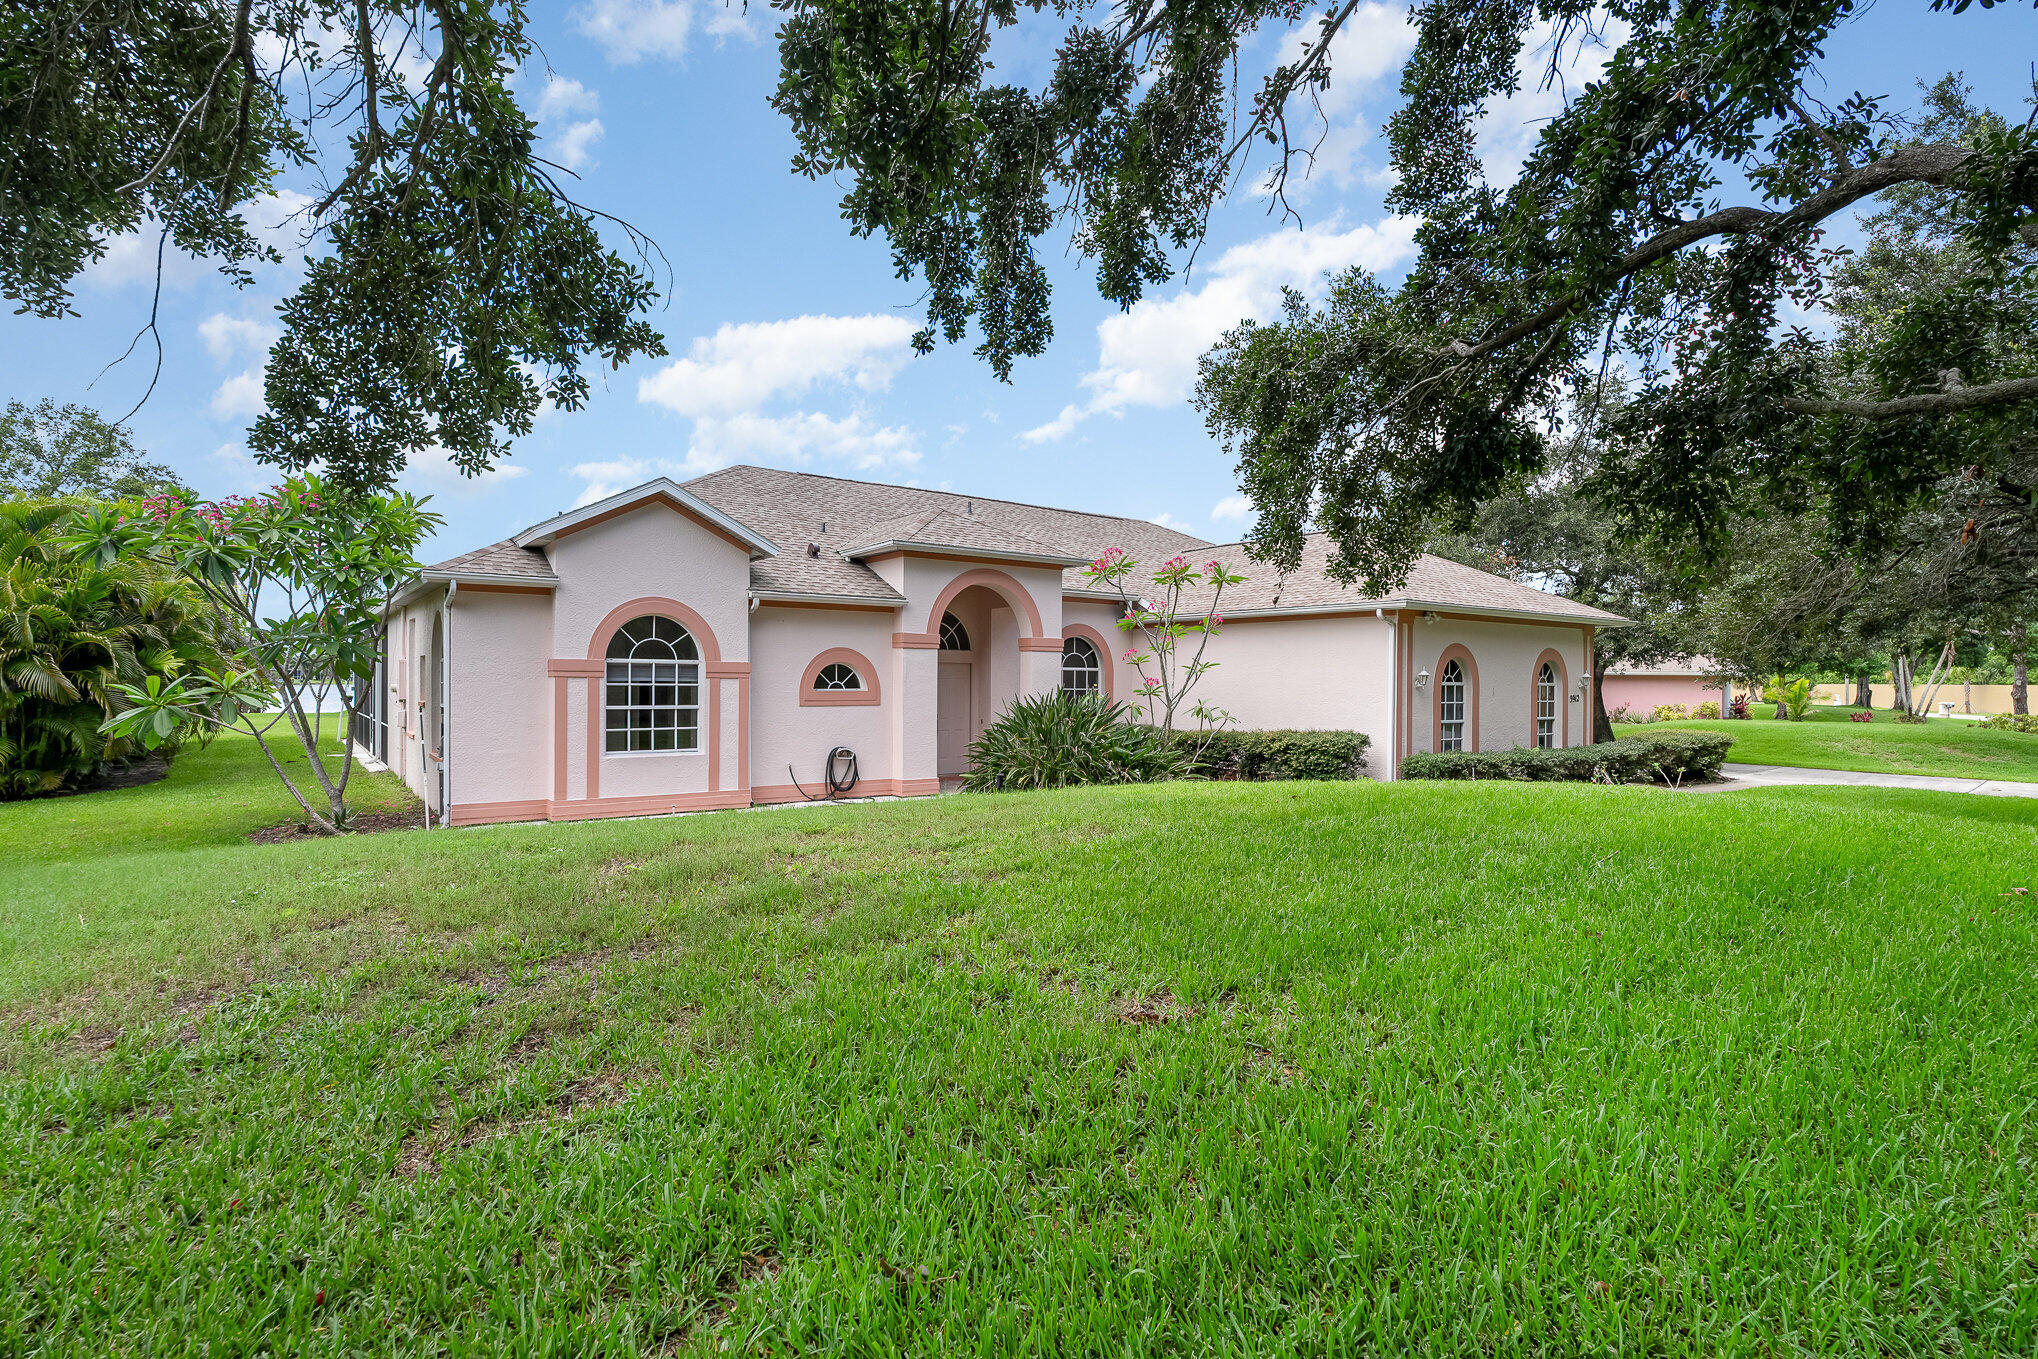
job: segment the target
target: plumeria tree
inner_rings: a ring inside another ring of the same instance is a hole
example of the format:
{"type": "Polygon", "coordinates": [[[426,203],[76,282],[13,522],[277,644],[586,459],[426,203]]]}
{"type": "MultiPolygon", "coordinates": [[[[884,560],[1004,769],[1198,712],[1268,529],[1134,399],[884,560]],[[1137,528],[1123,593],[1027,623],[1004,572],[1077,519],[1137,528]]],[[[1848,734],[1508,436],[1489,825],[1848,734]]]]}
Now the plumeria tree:
{"type": "Polygon", "coordinates": [[[1147,574],[1124,550],[1113,547],[1083,569],[1086,579],[1117,592],[1124,608],[1117,625],[1129,638],[1121,658],[1141,676],[1127,710],[1156,722],[1169,737],[1175,732],[1178,714],[1184,713],[1205,734],[1221,730],[1233,720],[1229,711],[1189,697],[1203,676],[1219,663],[1204,658],[1209,640],[1222,629],[1221,600],[1224,590],[1247,579],[1213,559],[1196,568],[1186,556],[1177,555],[1147,574]]]}
{"type": "Polygon", "coordinates": [[[150,675],[143,684],[118,687],[129,706],[105,722],[104,731],[133,737],[149,748],[191,729],[233,730],[252,735],[315,829],[328,835],[346,830],[351,818],[344,797],[353,765],[351,742],[333,760],[324,755],[320,698],[331,685],[351,704],[355,681],[372,678],[381,650],[380,602],[419,569],[413,553],[424,535],[443,521],[412,494],[350,492],[305,475],[261,495],[192,503],[173,496],[152,497],[136,508],[113,506],[80,515],[66,539],[74,553],[104,563],[132,556],[149,558],[192,584],[219,617],[222,647],[238,668],[197,667],[171,678],[150,675]],[[277,755],[277,743],[295,744],[305,756],[303,772],[294,775],[277,755]]]}

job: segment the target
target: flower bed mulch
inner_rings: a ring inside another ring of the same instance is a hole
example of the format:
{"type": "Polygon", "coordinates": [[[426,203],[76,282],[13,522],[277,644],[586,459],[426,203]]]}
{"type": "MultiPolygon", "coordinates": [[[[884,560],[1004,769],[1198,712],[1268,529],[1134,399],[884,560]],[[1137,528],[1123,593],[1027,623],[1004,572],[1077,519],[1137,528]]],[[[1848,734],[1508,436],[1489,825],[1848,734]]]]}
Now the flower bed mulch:
{"type": "MultiPolygon", "coordinates": [[[[365,813],[356,816],[349,829],[351,834],[365,834],[426,828],[425,814],[422,806],[411,806],[393,811],[365,813]]],[[[256,843],[277,843],[320,837],[321,833],[301,822],[292,822],[251,831],[247,838],[256,843]]]]}

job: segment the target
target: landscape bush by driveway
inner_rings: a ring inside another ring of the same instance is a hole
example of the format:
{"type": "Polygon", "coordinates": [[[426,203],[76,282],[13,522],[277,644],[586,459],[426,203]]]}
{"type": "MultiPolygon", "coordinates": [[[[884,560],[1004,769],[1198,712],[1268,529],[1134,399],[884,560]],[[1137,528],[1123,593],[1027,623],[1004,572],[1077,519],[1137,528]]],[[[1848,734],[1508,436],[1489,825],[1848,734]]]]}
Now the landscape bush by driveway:
{"type": "Polygon", "coordinates": [[[1176,738],[1183,748],[1196,753],[1194,771],[1201,776],[1222,779],[1269,780],[1348,780],[1360,777],[1365,769],[1368,738],[1363,732],[1310,730],[1226,731],[1211,733],[1182,733],[1176,738]]]}
{"type": "Polygon", "coordinates": [[[1479,779],[1523,782],[1680,783],[1717,779],[1735,737],[1722,733],[1654,730],[1588,746],[1551,749],[1521,747],[1496,751],[1417,752],[1403,758],[1400,774],[1407,779],[1479,779]]]}

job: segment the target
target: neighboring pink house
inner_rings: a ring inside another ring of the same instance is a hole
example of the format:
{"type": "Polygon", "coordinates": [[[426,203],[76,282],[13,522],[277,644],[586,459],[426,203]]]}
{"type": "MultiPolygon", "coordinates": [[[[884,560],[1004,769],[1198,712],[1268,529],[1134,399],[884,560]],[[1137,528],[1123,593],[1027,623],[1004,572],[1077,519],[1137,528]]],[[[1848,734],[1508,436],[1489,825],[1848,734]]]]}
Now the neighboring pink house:
{"type": "Polygon", "coordinates": [[[1719,704],[1723,716],[1732,699],[1732,683],[1719,674],[1715,664],[1709,657],[1679,657],[1647,666],[1610,665],[1602,683],[1602,697],[1609,714],[1624,707],[1643,719],[1660,705],[1683,705],[1689,713],[1705,702],[1719,704]]]}
{"type": "Polygon", "coordinates": [[[967,768],[970,742],[1016,696],[1060,688],[1124,697],[1134,685],[1113,594],[1092,588],[1079,569],[1114,545],[1143,563],[1220,557],[1252,578],[1226,594],[1201,696],[1230,709],[1244,728],[1329,728],[1368,732],[1372,773],[1387,779],[1410,750],[1587,744],[1591,634],[1626,620],[1460,565],[1425,556],[1395,598],[1369,599],[1326,575],[1327,544],[1312,538],[1299,571],[1284,579],[1250,562],[1237,544],[1220,547],[1148,522],[755,467],[734,467],[680,484],[661,479],[557,516],[502,541],[428,568],[388,604],[389,657],[356,738],[398,771],[444,824],[631,816],[798,800],[822,791],[830,751],[852,749],[860,772],[856,795],[929,795],[967,768]]]}

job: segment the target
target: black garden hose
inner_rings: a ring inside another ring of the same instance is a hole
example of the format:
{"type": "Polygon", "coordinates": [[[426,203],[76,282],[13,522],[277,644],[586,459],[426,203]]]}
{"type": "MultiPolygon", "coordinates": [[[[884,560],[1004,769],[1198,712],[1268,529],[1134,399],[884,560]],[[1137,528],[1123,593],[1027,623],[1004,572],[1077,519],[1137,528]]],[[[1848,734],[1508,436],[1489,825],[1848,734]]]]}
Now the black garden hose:
{"type": "Polygon", "coordinates": [[[809,801],[830,800],[850,792],[858,783],[858,769],[856,756],[850,748],[838,746],[831,749],[824,758],[824,792],[820,795],[809,794],[799,782],[790,763],[787,769],[796,789],[809,801]]]}

